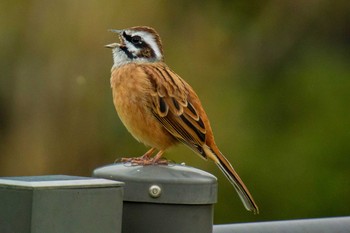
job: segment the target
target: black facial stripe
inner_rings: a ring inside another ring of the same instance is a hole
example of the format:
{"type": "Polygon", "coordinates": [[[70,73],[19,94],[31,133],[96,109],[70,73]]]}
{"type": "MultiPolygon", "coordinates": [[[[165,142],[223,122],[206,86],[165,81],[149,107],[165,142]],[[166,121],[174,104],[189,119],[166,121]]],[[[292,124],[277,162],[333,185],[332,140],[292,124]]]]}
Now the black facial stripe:
{"type": "Polygon", "coordinates": [[[134,44],[132,40],[132,36],[127,34],[124,32],[123,31],[123,36],[125,39],[127,41],[131,43],[136,46],[138,45],[136,44],[134,44]]]}
{"type": "Polygon", "coordinates": [[[123,31],[123,36],[125,39],[127,41],[133,44],[136,48],[140,48],[149,47],[145,42],[141,40],[139,43],[134,43],[133,40],[133,36],[129,35],[124,32],[123,31]]]}
{"type": "Polygon", "coordinates": [[[125,33],[125,30],[123,33],[123,37],[129,42],[131,42],[131,36],[125,33]]]}
{"type": "Polygon", "coordinates": [[[120,49],[126,54],[129,59],[133,59],[136,58],[127,48],[126,46],[121,46],[120,49]]]}
{"type": "Polygon", "coordinates": [[[141,58],[155,58],[156,56],[154,51],[149,44],[142,40],[142,39],[140,36],[136,35],[133,36],[129,35],[124,31],[122,35],[122,36],[125,40],[126,41],[133,45],[136,48],[141,50],[137,53],[139,54],[133,54],[128,51],[127,50],[126,52],[127,48],[122,48],[122,50],[126,53],[129,58],[134,59],[138,57],[141,58]]]}

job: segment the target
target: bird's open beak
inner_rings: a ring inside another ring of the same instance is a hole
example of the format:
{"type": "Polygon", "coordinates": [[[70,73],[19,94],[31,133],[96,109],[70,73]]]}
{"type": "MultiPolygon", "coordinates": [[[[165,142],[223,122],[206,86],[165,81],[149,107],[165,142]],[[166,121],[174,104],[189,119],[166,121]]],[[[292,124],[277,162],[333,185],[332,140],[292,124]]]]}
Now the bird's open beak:
{"type": "MultiPolygon", "coordinates": [[[[113,43],[111,44],[105,45],[106,48],[114,49],[115,48],[121,45],[117,43],[113,43]]],[[[108,31],[115,33],[116,33],[120,36],[122,34],[123,30],[109,29],[108,31]]]]}
{"type": "Polygon", "coordinates": [[[119,35],[122,34],[123,30],[109,29],[108,31],[119,34],[119,35]]]}
{"type": "Polygon", "coordinates": [[[120,45],[117,43],[111,43],[113,44],[109,44],[105,45],[105,48],[108,48],[113,49],[117,47],[118,46],[120,45]]]}

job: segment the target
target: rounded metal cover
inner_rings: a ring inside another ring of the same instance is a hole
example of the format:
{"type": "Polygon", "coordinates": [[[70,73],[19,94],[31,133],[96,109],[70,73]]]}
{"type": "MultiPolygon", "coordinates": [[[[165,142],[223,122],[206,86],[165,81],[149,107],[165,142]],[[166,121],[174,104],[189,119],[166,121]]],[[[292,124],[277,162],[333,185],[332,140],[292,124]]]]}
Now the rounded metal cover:
{"type": "Polygon", "coordinates": [[[216,177],[209,173],[189,166],[175,164],[163,165],[134,166],[127,163],[118,163],[116,164],[108,165],[94,170],[93,175],[95,177],[110,179],[125,182],[124,191],[124,201],[137,202],[162,203],[185,204],[212,204],[217,202],[217,181],[216,177]]]}

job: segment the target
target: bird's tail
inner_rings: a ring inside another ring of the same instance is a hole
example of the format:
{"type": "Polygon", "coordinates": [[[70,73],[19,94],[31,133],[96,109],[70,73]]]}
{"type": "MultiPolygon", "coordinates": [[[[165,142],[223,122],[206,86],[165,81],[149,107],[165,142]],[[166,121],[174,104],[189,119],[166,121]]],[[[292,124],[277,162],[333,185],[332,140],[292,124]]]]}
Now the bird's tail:
{"type": "Polygon", "coordinates": [[[230,182],[234,187],[238,194],[243,204],[248,211],[253,211],[254,214],[258,214],[259,212],[258,206],[256,204],[252,196],[243,182],[239,176],[230,163],[226,158],[218,149],[214,148],[212,149],[216,149],[215,153],[211,148],[205,146],[203,149],[205,150],[206,155],[212,159],[213,159],[216,164],[225,175],[230,182]]]}

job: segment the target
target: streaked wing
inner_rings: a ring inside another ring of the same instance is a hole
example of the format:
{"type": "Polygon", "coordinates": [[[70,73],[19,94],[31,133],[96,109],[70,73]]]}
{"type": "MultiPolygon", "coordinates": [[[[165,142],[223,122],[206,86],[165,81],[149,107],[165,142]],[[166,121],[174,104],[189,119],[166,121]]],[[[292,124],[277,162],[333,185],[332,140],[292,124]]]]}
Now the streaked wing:
{"type": "Polygon", "coordinates": [[[202,147],[206,142],[207,132],[206,126],[201,115],[203,111],[199,102],[195,102],[198,97],[192,95],[195,95],[190,86],[175,73],[168,68],[164,63],[154,63],[142,67],[148,75],[153,88],[151,91],[152,100],[151,105],[152,111],[154,115],[173,136],[201,155],[206,158],[205,154],[202,147]]]}

